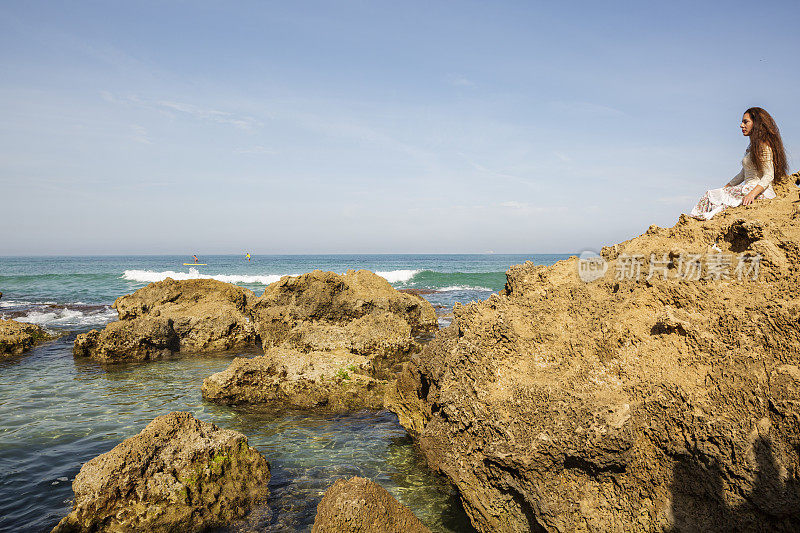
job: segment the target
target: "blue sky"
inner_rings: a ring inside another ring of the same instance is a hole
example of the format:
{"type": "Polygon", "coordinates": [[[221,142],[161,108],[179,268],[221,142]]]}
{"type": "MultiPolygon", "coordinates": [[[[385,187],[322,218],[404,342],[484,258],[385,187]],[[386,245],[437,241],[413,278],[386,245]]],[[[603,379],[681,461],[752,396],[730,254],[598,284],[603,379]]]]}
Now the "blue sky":
{"type": "Polygon", "coordinates": [[[0,254],[197,253],[446,253],[469,252],[556,253],[594,249],[639,235],[651,224],[670,226],[708,188],[720,186],[737,173],[746,143],[737,128],[743,110],[756,104],[769,110],[779,123],[794,171],[800,156],[800,37],[796,30],[799,2],[747,2],[243,2],[164,1],[2,2],[0,9],[0,254]]]}

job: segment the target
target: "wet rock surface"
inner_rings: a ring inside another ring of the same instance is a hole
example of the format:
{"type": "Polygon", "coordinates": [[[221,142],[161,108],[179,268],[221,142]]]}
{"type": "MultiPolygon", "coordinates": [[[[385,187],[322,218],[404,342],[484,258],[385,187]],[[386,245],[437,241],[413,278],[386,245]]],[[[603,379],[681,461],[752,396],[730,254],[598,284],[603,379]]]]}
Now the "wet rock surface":
{"type": "Polygon", "coordinates": [[[255,331],[248,312],[248,299],[255,298],[251,292],[231,284],[209,279],[175,281],[169,278],[160,282],[152,283],[130,295],[118,298],[113,305],[119,315],[119,321],[110,323],[103,331],[93,330],[76,338],[74,354],[78,356],[87,356],[106,362],[128,360],[139,361],[157,359],[182,351],[198,353],[223,351],[253,346],[256,338],[255,331]]]}
{"type": "Polygon", "coordinates": [[[85,463],[73,482],[75,497],[73,511],[54,528],[53,532],[94,531],[201,531],[228,523],[243,517],[251,506],[263,501],[268,494],[269,465],[260,453],[249,447],[245,436],[198,420],[188,413],[174,412],[155,419],[139,434],[124,441],[110,451],[85,463]]]}
{"type": "Polygon", "coordinates": [[[399,502],[381,486],[367,479],[354,477],[349,480],[340,479],[329,488],[317,508],[317,513],[312,533],[426,533],[430,532],[410,510],[399,502]]]}
{"type": "Polygon", "coordinates": [[[37,343],[51,338],[42,328],[37,325],[19,322],[14,320],[10,320],[0,319],[0,357],[18,355],[30,350],[37,343]]]}
{"type": "Polygon", "coordinates": [[[202,388],[203,399],[226,404],[261,404],[277,410],[286,409],[319,409],[334,412],[341,412],[364,408],[381,410],[387,381],[363,375],[369,364],[369,358],[346,352],[303,352],[280,348],[274,348],[267,351],[265,355],[252,358],[236,358],[227,369],[205,379],[202,388]]]}
{"type": "Polygon", "coordinates": [[[800,531],[800,355],[800,217],[797,210],[797,189],[777,187],[779,198],[725,211],[704,223],[684,216],[671,228],[652,227],[641,236],[602,250],[606,271],[589,284],[578,277],[580,262],[576,257],[550,266],[518,265],[508,270],[506,289],[484,302],[455,307],[453,322],[406,365],[400,379],[387,391],[387,404],[414,435],[431,465],[446,474],[458,488],[473,523],[480,531],[800,531]],[[757,278],[737,279],[735,270],[740,254],[761,259],[757,278]],[[678,279],[678,272],[689,267],[688,254],[700,254],[704,262],[698,278],[678,279]],[[723,260],[730,255],[729,276],[717,276],[720,268],[707,266],[723,260]],[[628,274],[637,256],[643,258],[639,280],[628,274]],[[667,273],[647,276],[653,262],[667,273]]]}

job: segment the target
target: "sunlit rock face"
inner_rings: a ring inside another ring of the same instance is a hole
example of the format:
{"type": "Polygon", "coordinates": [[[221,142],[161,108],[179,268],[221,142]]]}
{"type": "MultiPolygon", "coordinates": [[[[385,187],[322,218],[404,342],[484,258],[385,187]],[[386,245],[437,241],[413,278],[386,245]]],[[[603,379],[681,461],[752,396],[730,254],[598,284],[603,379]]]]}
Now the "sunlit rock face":
{"type": "Polygon", "coordinates": [[[326,492],[318,506],[312,533],[341,533],[345,532],[378,533],[431,533],[429,529],[412,513],[410,509],[399,502],[381,486],[367,479],[354,477],[348,480],[342,479],[336,481],[326,492]]]}
{"type": "Polygon", "coordinates": [[[94,330],[77,336],[74,349],[75,356],[86,356],[104,362],[139,361],[159,359],[179,352],[200,353],[223,351],[253,347],[256,340],[255,329],[249,314],[248,301],[255,297],[252,292],[234,285],[210,279],[174,280],[168,278],[163,281],[150,284],[132,294],[118,298],[112,306],[118,311],[119,321],[111,323],[102,330],[94,330]]]}
{"type": "Polygon", "coordinates": [[[240,433],[197,420],[190,413],[175,412],[156,418],[136,436],[127,439],[109,451],[85,463],[73,483],[75,498],[73,511],[54,528],[52,532],[94,531],[200,531],[226,524],[244,516],[252,505],[264,501],[268,494],[269,464],[256,450],[248,446],[246,437],[240,433]]]}
{"type": "Polygon", "coordinates": [[[15,355],[19,355],[29,350],[37,343],[51,338],[40,326],[32,324],[24,323],[13,320],[0,319],[0,358],[15,355]]]}
{"type": "Polygon", "coordinates": [[[672,228],[651,227],[644,235],[600,251],[605,270],[591,282],[581,280],[581,261],[576,257],[550,266],[518,265],[508,270],[506,289],[484,302],[455,307],[453,322],[407,364],[399,380],[387,392],[386,403],[416,437],[430,464],[448,475],[460,491],[473,524],[481,531],[800,531],[800,252],[800,218],[797,189],[783,186],[777,199],[729,209],[707,223],[684,217],[672,228]],[[700,274],[685,276],[691,254],[701,256],[700,274]],[[745,261],[744,277],[735,271],[745,261]],[[759,268],[755,275],[751,267],[756,257],[759,268]]]}

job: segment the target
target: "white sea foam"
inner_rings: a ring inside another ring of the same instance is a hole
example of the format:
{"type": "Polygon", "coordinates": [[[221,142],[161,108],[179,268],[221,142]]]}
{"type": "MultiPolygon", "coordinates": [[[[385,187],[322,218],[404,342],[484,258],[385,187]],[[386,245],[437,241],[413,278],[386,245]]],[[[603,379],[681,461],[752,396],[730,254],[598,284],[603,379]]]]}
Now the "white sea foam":
{"type": "Polygon", "coordinates": [[[28,305],[32,304],[32,302],[20,300],[2,300],[0,303],[0,308],[7,308],[20,306],[24,305],[28,305]]]}
{"type": "Polygon", "coordinates": [[[463,291],[483,291],[494,292],[493,289],[488,288],[484,287],[462,286],[449,286],[447,287],[434,289],[440,292],[463,291]]]}
{"type": "Polygon", "coordinates": [[[78,310],[64,308],[55,310],[41,311],[32,310],[22,317],[16,318],[17,321],[35,324],[45,327],[77,327],[98,326],[103,325],[118,318],[118,314],[115,309],[107,308],[96,311],[92,311],[86,312],[78,310]]]}
{"type": "MultiPolygon", "coordinates": [[[[136,270],[128,270],[124,271],[122,278],[131,281],[147,283],[162,281],[169,277],[175,280],[202,279],[213,279],[230,283],[243,283],[268,285],[280,280],[284,275],[278,274],[251,275],[237,274],[203,274],[194,268],[190,268],[189,272],[136,270]]],[[[395,271],[374,272],[391,283],[404,283],[409,281],[422,270],[393,270],[395,271]]],[[[293,277],[299,274],[288,274],[293,277]]]]}
{"type": "Polygon", "coordinates": [[[414,276],[423,270],[393,270],[395,271],[376,272],[374,273],[384,278],[391,283],[405,283],[411,280],[414,276]]]}
{"type": "Polygon", "coordinates": [[[159,272],[144,270],[126,270],[123,274],[122,278],[130,281],[143,282],[148,283],[162,281],[169,277],[175,280],[202,279],[213,279],[224,282],[231,283],[238,283],[259,284],[268,285],[281,279],[282,275],[275,274],[259,275],[217,274],[201,274],[196,268],[190,268],[188,273],[184,272],[167,271],[159,272]]]}

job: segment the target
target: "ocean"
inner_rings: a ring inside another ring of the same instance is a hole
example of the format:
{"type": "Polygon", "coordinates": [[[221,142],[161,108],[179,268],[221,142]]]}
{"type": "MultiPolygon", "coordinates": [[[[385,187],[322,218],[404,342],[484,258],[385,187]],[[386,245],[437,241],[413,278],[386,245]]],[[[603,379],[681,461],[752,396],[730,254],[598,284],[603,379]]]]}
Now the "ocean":
{"type": "Polygon", "coordinates": [[[551,264],[569,255],[302,255],[268,256],[199,256],[202,266],[183,266],[192,256],[0,257],[0,317],[38,324],[61,336],[21,356],[0,360],[0,531],[48,531],[71,509],[71,483],[83,463],[142,430],[154,417],[177,410],[188,411],[200,419],[244,433],[254,447],[266,456],[272,468],[269,502],[248,527],[264,532],[309,531],[323,493],[337,478],[359,476],[371,478],[386,488],[435,532],[472,531],[455,492],[445,479],[430,470],[393,413],[365,411],[336,416],[298,412],[267,414],[254,407],[221,406],[203,401],[199,389],[204,378],[227,367],[234,356],[254,356],[254,352],[182,357],[156,362],[108,366],[72,357],[72,344],[76,335],[116,319],[112,301],[155,281],[167,279],[211,278],[240,285],[260,294],[266,286],[286,275],[297,275],[317,269],[343,273],[349,269],[368,269],[386,278],[396,289],[419,289],[437,310],[441,326],[447,326],[453,303],[483,300],[504,286],[506,269],[517,263],[551,264]]]}

